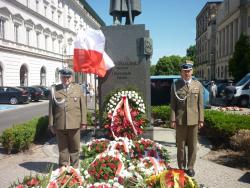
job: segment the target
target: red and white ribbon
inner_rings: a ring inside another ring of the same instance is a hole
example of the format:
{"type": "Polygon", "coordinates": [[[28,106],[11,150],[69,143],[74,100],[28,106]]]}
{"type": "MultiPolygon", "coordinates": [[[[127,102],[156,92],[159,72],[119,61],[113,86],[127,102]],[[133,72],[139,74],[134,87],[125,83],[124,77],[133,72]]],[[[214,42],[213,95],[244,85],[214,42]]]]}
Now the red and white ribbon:
{"type": "Polygon", "coordinates": [[[112,113],[111,127],[111,131],[114,138],[116,138],[116,137],[112,129],[114,122],[114,118],[117,114],[118,108],[119,110],[122,106],[123,104],[125,115],[125,117],[129,122],[130,123],[135,134],[136,136],[137,134],[137,130],[136,130],[134,125],[132,119],[129,107],[129,104],[126,96],[122,96],[121,102],[120,100],[119,102],[115,108],[113,114],[112,113]]]}

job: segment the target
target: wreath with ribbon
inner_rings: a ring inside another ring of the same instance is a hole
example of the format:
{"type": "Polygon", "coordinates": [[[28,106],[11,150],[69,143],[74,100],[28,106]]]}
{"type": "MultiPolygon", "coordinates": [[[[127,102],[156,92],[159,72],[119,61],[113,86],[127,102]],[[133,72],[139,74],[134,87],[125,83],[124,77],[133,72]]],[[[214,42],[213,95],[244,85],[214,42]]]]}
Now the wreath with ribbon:
{"type": "Polygon", "coordinates": [[[122,90],[118,91],[111,95],[107,101],[105,111],[106,117],[105,126],[109,131],[108,135],[114,138],[119,137],[126,137],[130,139],[134,139],[143,133],[143,130],[146,125],[148,121],[145,117],[146,108],[142,97],[139,93],[134,90],[130,90],[122,90]]]}

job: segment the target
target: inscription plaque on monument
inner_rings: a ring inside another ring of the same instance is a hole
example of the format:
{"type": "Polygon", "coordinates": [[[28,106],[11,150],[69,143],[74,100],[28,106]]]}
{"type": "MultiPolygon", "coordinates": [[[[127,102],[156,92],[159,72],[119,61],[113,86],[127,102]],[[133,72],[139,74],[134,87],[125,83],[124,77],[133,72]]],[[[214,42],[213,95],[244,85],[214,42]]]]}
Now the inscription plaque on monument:
{"type": "Polygon", "coordinates": [[[149,31],[145,30],[145,25],[141,24],[142,25],[128,25],[124,26],[122,25],[101,27],[106,39],[106,43],[105,50],[114,62],[115,63],[115,67],[108,71],[104,78],[99,78],[98,82],[99,94],[99,105],[100,113],[102,113],[104,108],[103,103],[105,99],[105,96],[109,94],[112,90],[117,89],[122,89],[128,87],[132,87],[137,89],[141,93],[143,98],[146,105],[147,113],[147,118],[150,120],[151,111],[150,110],[151,103],[150,102],[150,56],[152,53],[152,42],[149,36],[149,31]]]}

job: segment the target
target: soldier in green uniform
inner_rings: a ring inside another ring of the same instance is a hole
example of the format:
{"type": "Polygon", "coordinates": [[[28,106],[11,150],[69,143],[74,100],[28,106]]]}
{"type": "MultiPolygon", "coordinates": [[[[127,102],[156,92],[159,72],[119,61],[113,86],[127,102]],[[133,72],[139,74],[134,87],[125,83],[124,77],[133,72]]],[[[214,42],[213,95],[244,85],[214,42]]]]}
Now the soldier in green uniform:
{"type": "Polygon", "coordinates": [[[86,122],[87,124],[86,115],[87,111],[86,108],[86,104],[84,96],[80,86],[76,83],[72,83],[73,79],[73,72],[70,68],[65,68],[60,70],[60,74],[62,83],[51,87],[51,97],[49,103],[49,126],[52,133],[56,134],[59,152],[59,167],[64,166],[70,165],[74,167],[74,168],[78,168],[79,162],[80,138],[80,128],[86,128],[86,122]]]}
{"type": "Polygon", "coordinates": [[[188,175],[192,177],[195,175],[194,166],[196,158],[198,137],[198,128],[203,127],[204,118],[203,95],[203,89],[202,84],[198,81],[192,79],[192,75],[193,71],[192,65],[193,65],[191,61],[185,61],[181,66],[181,75],[182,79],[173,82],[171,89],[171,99],[170,103],[171,111],[171,126],[176,129],[177,160],[179,169],[185,170],[188,175]],[[186,159],[186,155],[185,148],[186,144],[188,149],[187,162],[186,159]]]}

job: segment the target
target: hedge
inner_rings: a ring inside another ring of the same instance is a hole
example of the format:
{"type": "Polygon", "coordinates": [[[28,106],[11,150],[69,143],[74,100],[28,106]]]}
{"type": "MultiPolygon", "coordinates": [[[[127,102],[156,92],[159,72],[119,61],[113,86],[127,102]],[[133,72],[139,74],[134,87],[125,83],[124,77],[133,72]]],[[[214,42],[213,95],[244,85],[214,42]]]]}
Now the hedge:
{"type": "Polygon", "coordinates": [[[5,129],[2,134],[0,138],[3,147],[7,150],[9,155],[12,151],[14,151],[18,152],[29,148],[30,144],[35,142],[36,141],[45,137],[47,132],[48,126],[48,118],[46,115],[45,117],[35,118],[27,122],[21,124],[15,125],[13,125],[13,127],[5,129]]]}

